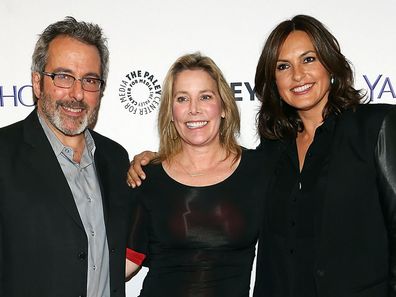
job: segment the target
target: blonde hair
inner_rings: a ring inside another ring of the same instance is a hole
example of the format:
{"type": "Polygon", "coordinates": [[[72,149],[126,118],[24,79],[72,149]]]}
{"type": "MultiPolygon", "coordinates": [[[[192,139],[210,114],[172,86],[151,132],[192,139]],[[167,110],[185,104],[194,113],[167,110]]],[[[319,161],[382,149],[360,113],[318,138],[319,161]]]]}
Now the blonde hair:
{"type": "Polygon", "coordinates": [[[156,161],[171,160],[175,155],[181,151],[181,140],[172,120],[173,90],[174,83],[177,75],[183,71],[188,70],[202,70],[208,73],[215,81],[221,98],[222,106],[225,116],[222,120],[220,126],[220,143],[226,151],[226,157],[235,154],[234,161],[238,160],[241,154],[241,149],[236,140],[236,136],[239,135],[240,127],[240,118],[239,113],[232,90],[223,75],[221,71],[211,58],[204,56],[198,53],[189,54],[179,57],[171,67],[168,72],[164,80],[158,119],[158,127],[160,139],[160,144],[158,157],[156,161]]]}

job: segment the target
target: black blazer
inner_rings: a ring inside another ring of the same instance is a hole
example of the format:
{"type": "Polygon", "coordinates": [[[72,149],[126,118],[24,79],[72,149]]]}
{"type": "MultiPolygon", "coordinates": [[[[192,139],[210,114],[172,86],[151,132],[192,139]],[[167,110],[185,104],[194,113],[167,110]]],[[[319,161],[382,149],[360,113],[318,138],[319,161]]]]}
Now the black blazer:
{"type": "MultiPolygon", "coordinates": [[[[87,281],[87,259],[88,247],[87,238],[70,189],[50,144],[38,120],[37,111],[35,110],[24,120],[0,129],[0,297],[77,297],[86,295],[87,281]]],[[[102,194],[105,223],[110,257],[110,286],[111,296],[125,296],[124,280],[125,272],[125,252],[128,222],[131,202],[130,193],[125,181],[127,171],[129,164],[127,153],[119,144],[90,130],[96,144],[95,163],[102,194]]]]}
{"type": "MultiPolygon", "coordinates": [[[[350,110],[335,118],[334,135],[330,150],[327,184],[317,196],[323,199],[322,209],[316,209],[314,227],[317,233],[314,249],[315,268],[311,274],[319,297],[383,297],[396,296],[396,108],[388,105],[360,105],[355,112],[350,110]]],[[[282,292],[282,286],[287,280],[275,279],[276,270],[287,269],[285,263],[276,263],[271,255],[273,248],[271,244],[274,235],[269,230],[265,210],[263,228],[260,236],[254,297],[286,297],[282,292]]],[[[271,154],[277,153],[279,157],[283,156],[285,141],[263,141],[261,147],[264,153],[271,154]]]]}

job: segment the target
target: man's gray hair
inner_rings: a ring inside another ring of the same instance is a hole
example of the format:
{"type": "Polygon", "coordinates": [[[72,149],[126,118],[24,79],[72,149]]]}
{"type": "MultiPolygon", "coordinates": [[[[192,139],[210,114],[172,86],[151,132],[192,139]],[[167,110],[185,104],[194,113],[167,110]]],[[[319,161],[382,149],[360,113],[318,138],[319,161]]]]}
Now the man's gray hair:
{"type": "Polygon", "coordinates": [[[31,71],[42,73],[45,69],[48,57],[48,50],[50,42],[57,37],[63,35],[71,37],[89,45],[95,46],[99,52],[101,63],[101,79],[105,81],[105,83],[101,91],[102,94],[106,83],[109,67],[109,51],[107,45],[107,40],[104,36],[101,28],[96,24],[79,21],[68,15],[64,20],[56,22],[50,25],[40,34],[32,56],[32,60],[31,71]]]}

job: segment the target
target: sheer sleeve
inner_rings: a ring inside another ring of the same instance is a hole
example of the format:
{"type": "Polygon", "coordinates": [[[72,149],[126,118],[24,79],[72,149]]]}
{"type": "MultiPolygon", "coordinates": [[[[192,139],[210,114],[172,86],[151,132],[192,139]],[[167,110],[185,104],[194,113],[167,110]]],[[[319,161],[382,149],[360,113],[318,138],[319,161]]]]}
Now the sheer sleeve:
{"type": "Polygon", "coordinates": [[[382,207],[388,231],[390,260],[389,265],[390,272],[389,273],[390,280],[389,295],[391,297],[396,297],[396,109],[393,109],[385,118],[379,133],[376,151],[376,158],[379,175],[378,181],[381,198],[382,207]]]}
{"type": "Polygon", "coordinates": [[[126,254],[128,259],[138,265],[144,265],[143,261],[147,258],[148,236],[149,220],[147,219],[148,215],[145,207],[141,201],[139,197],[136,205],[132,213],[132,223],[130,227],[130,231],[127,246],[127,250],[126,254]]]}

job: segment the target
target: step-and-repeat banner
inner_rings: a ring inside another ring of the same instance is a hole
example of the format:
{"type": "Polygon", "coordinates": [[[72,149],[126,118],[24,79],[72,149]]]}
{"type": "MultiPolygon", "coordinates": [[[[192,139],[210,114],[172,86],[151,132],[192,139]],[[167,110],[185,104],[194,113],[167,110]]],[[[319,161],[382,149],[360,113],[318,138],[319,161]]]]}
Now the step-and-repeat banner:
{"type": "MultiPolygon", "coordinates": [[[[255,117],[259,104],[253,90],[256,64],[266,37],[278,23],[297,14],[309,14],[323,22],[338,39],[344,54],[353,63],[356,75],[356,87],[365,89],[371,103],[396,103],[396,26],[394,22],[396,2],[392,0],[365,1],[359,0],[335,0],[329,1],[307,0],[296,1],[262,0],[208,0],[192,1],[184,0],[108,1],[88,0],[84,1],[72,0],[59,2],[46,0],[0,0],[0,128],[24,118],[33,108],[32,91],[30,77],[31,54],[38,35],[48,25],[69,15],[78,19],[100,24],[108,39],[110,51],[110,70],[107,87],[102,102],[96,130],[122,144],[131,156],[144,149],[156,150],[158,145],[156,122],[162,82],[168,68],[180,55],[198,51],[213,58],[222,70],[235,93],[235,97],[241,113],[241,134],[239,140],[242,145],[253,149],[258,143],[255,125],[255,117]]],[[[127,297],[137,296],[146,271],[144,269],[127,284],[127,297]]]]}

